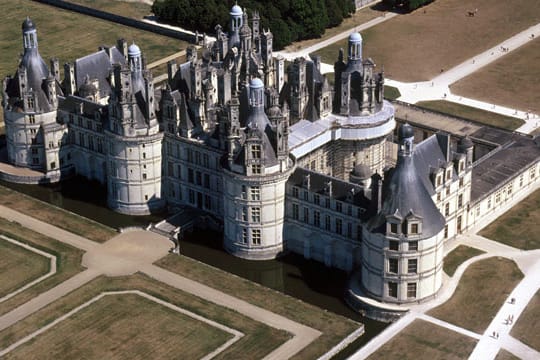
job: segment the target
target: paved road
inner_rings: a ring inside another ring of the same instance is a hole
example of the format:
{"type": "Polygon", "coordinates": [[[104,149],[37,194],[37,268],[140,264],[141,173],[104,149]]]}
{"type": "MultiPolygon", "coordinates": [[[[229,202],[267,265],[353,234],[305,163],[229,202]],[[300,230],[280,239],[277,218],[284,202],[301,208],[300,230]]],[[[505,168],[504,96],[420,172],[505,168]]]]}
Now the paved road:
{"type": "Polygon", "coordinates": [[[285,359],[291,357],[320,336],[321,332],[261,308],[222,292],[153,265],[155,261],[166,255],[173,244],[166,238],[152,232],[142,231],[125,232],[115,237],[103,244],[99,244],[16,211],[0,205],[0,216],[55,239],[86,251],[83,257],[83,264],[87,269],[64,282],[38,296],[8,313],[0,317],[0,331],[23,319],[100,275],[116,276],[127,275],[140,271],[157,280],[188,292],[224,307],[229,308],[255,320],[278,329],[285,330],[294,336],[286,342],[269,354],[265,359],[285,359]]]}

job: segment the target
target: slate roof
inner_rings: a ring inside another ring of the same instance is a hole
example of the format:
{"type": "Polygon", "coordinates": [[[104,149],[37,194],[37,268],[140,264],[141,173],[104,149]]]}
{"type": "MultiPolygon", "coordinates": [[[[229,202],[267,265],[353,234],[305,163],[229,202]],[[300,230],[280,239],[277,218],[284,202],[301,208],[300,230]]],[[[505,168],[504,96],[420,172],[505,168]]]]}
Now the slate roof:
{"type": "Polygon", "coordinates": [[[108,79],[114,64],[126,64],[126,61],[123,55],[115,46],[110,49],[111,58],[104,49],[76,60],[75,61],[75,68],[76,86],[78,90],[84,83],[87,76],[90,79],[98,79],[100,94],[101,97],[109,95],[111,92],[111,88],[108,79]]]}
{"type": "Polygon", "coordinates": [[[540,160],[540,148],[539,139],[535,140],[530,136],[514,133],[513,137],[513,141],[500,148],[500,150],[494,150],[490,156],[487,156],[474,165],[472,172],[472,178],[471,201],[473,204],[482,199],[507,183],[510,179],[540,160]]]}

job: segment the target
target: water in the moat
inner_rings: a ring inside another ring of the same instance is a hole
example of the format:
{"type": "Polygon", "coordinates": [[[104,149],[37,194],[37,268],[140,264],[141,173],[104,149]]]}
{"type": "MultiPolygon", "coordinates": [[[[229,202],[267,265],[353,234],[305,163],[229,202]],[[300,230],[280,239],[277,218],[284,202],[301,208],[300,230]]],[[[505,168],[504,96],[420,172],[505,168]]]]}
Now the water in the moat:
{"type": "MultiPolygon", "coordinates": [[[[222,248],[222,234],[210,231],[197,231],[192,234],[188,234],[181,243],[181,254],[190,257],[297,298],[320,307],[363,323],[367,332],[335,358],[344,358],[352,353],[385,328],[385,324],[364,318],[349,308],[343,301],[343,295],[347,280],[347,274],[342,271],[327,268],[323,264],[305,259],[299,255],[289,254],[277,260],[265,261],[247,261],[229,255],[222,248]]],[[[83,178],[74,178],[61,184],[45,186],[12,184],[0,181],[1,185],[17,190],[41,200],[89,218],[114,228],[137,225],[144,225],[161,220],[163,216],[155,215],[140,217],[121,215],[106,208],[106,190],[97,183],[87,181],[83,178]]]]}

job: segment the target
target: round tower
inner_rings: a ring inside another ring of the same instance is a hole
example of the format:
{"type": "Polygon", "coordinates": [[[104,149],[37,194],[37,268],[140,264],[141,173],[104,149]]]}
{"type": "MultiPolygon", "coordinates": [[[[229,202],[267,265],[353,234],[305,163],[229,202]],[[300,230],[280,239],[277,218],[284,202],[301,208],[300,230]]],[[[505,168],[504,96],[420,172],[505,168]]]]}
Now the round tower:
{"type": "Polygon", "coordinates": [[[22,24],[22,43],[24,51],[15,76],[6,78],[3,85],[4,111],[8,157],[9,162],[17,166],[30,168],[45,173],[45,177],[50,181],[58,181],[60,176],[59,144],[67,129],[63,126],[51,126],[56,123],[58,101],[57,96],[62,95],[62,91],[55,78],[49,71],[38,50],[37,28],[30,18],[26,18],[22,24]]]}
{"type": "MultiPolygon", "coordinates": [[[[287,156],[282,160],[280,141],[287,141],[286,127],[282,126],[273,127],[264,111],[265,95],[263,82],[257,78],[250,81],[249,88],[249,112],[241,146],[230,155],[229,165],[224,171],[224,246],[227,251],[236,256],[248,259],[261,260],[272,259],[284,252],[283,235],[283,228],[285,213],[285,185],[294,168],[292,160],[287,156]]],[[[280,124],[286,120],[282,117],[274,120],[280,124]]]]}
{"type": "Polygon", "coordinates": [[[443,244],[445,221],[424,185],[414,165],[414,133],[411,125],[405,124],[398,130],[399,142],[398,158],[396,166],[390,174],[384,187],[382,205],[375,216],[369,221],[363,232],[361,278],[360,286],[364,294],[382,303],[403,304],[420,302],[434,297],[442,285],[443,244]]]}

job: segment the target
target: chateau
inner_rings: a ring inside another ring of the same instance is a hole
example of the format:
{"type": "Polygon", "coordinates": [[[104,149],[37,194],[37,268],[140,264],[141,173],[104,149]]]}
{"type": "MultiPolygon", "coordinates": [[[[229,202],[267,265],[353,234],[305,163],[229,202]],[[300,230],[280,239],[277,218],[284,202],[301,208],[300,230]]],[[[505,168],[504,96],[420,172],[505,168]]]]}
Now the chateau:
{"type": "Polygon", "coordinates": [[[372,316],[385,317],[385,304],[411,304],[435,297],[442,284],[443,246],[448,239],[484,220],[491,212],[527,190],[539,179],[540,148],[532,138],[516,139],[493,156],[504,156],[513,145],[527,148],[527,159],[514,172],[486,187],[473,187],[487,179],[488,168],[475,179],[475,169],[486,165],[474,158],[474,142],[468,137],[458,137],[439,132],[415,143],[415,129],[409,124],[396,125],[394,105],[384,100],[384,72],[378,72],[373,61],[362,56],[362,37],[357,33],[350,34],[347,52],[340,51],[334,67],[335,79],[333,86],[320,71],[320,57],[299,58],[286,66],[285,60],[272,54],[272,32],[260,28],[258,14],[253,12],[250,23],[246,12],[236,5],[231,8],[228,32],[216,26],[216,41],[200,50],[189,47],[185,64],[168,63],[168,83],[156,89],[139,47],[120,39],[116,46],[108,47],[64,65],[62,80],[58,59],[53,59],[48,67],[39,55],[36,25],[28,18],[22,24],[24,53],[16,73],[2,82],[8,163],[37,171],[40,175],[19,177],[2,173],[0,177],[10,181],[32,183],[57,182],[76,173],[106,185],[109,208],[125,214],[141,215],[167,208],[172,212],[186,206],[204,210],[223,225],[224,248],[233,255],[254,260],[273,259],[288,250],[350,272],[360,270],[360,277],[353,277],[347,300],[355,307],[366,308],[364,297],[374,300],[382,310],[372,316]]]}

